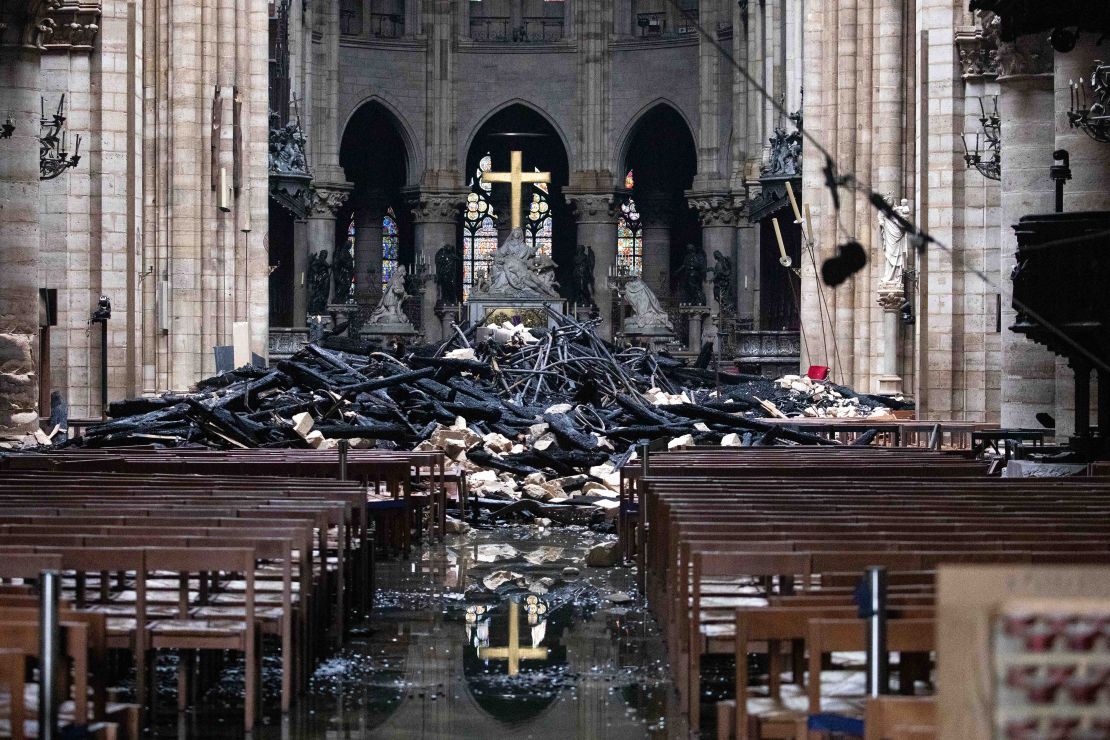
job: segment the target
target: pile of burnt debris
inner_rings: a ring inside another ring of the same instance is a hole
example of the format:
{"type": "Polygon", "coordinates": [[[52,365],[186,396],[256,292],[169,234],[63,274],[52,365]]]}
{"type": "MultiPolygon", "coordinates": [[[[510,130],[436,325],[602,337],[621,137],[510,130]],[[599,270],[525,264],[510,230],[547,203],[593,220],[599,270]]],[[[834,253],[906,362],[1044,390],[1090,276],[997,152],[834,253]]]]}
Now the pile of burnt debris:
{"type": "Polygon", "coordinates": [[[311,345],[272,368],[246,367],[205,380],[190,395],[169,394],[112,403],[108,420],[66,444],[89,447],[161,444],[169,447],[256,448],[332,448],[345,438],[353,449],[440,449],[466,469],[479,498],[560,500],[571,493],[614,492],[619,470],[640,441],[666,439],[671,447],[685,444],[746,446],[835,444],[823,437],[767,421],[767,417],[884,415],[907,404],[861,394],[837,385],[795,376],[775,380],[711,368],[711,345],[693,363],[637,348],[618,348],[596,336],[594,326],[553,314],[553,329],[529,329],[518,325],[460,328],[447,343],[416,347],[398,357],[337,339],[311,345]]]}

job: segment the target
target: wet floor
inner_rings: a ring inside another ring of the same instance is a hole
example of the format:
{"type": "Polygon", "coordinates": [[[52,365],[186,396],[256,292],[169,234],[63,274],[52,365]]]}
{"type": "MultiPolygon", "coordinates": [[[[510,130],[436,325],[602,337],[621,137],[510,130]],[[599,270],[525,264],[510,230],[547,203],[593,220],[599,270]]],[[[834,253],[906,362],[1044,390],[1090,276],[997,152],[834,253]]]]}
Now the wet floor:
{"type": "MultiPolygon", "coordinates": [[[[375,612],[369,623],[355,628],[342,649],[317,667],[309,691],[283,719],[270,700],[263,726],[254,735],[261,738],[487,738],[664,738],[684,735],[657,628],[640,603],[633,572],[626,568],[587,568],[583,561],[590,546],[613,539],[584,529],[550,529],[522,526],[450,536],[445,544],[431,545],[408,561],[379,562],[375,612]]],[[[183,716],[174,728],[159,722],[161,734],[183,737],[235,737],[242,722],[232,713],[201,709],[183,716]]]]}

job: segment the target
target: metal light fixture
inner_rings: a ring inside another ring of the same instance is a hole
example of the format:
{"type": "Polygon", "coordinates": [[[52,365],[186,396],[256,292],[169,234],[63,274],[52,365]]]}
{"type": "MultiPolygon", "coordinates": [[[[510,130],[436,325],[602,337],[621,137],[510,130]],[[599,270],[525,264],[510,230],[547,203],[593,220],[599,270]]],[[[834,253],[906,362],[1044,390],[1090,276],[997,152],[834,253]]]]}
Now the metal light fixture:
{"type": "Polygon", "coordinates": [[[1101,60],[1096,60],[1089,80],[1069,81],[1071,108],[1068,114],[1071,127],[1082,129],[1090,138],[1103,143],[1110,143],[1110,65],[1104,64],[1101,60]]]}
{"type": "Polygon", "coordinates": [[[15,131],[15,124],[10,114],[6,119],[3,124],[0,124],[0,139],[10,139],[15,131]]]}
{"type": "Polygon", "coordinates": [[[983,98],[979,98],[981,112],[980,121],[982,133],[962,134],[965,151],[965,159],[968,169],[974,168],[986,178],[997,181],[1001,179],[1001,144],[1000,121],[997,105],[997,96],[990,96],[990,109],[988,110],[983,98]]]}
{"type": "Polygon", "coordinates": [[[45,101],[41,97],[40,130],[40,180],[54,179],[70,168],[76,167],[80,159],[79,150],[82,136],[77,135],[73,155],[67,153],[67,134],[64,129],[66,118],[64,114],[64,93],[59,102],[57,112],[52,115],[52,120],[47,118],[45,112],[45,101]]]}

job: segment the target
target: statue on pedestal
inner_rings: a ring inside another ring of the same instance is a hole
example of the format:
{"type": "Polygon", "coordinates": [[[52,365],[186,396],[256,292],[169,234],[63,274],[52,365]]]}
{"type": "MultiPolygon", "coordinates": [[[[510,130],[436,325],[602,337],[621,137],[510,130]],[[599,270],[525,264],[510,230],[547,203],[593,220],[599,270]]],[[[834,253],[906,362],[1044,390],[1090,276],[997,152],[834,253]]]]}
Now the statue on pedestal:
{"type": "Polygon", "coordinates": [[[319,250],[310,260],[307,271],[306,287],[308,292],[307,311],[308,315],[321,315],[326,313],[330,291],[331,271],[328,261],[328,254],[326,250],[319,250]]]}
{"type": "Polygon", "coordinates": [[[457,304],[460,300],[458,278],[459,258],[456,246],[449,244],[445,244],[435,254],[435,279],[439,292],[439,301],[443,304],[457,304]]]}
{"type": "Polygon", "coordinates": [[[368,320],[368,324],[375,325],[410,325],[409,319],[403,310],[404,301],[410,297],[405,287],[405,282],[407,271],[403,265],[399,265],[394,271],[384,288],[382,299],[368,320]]]}
{"type": "Polygon", "coordinates": [[[679,271],[682,281],[680,288],[681,300],[683,304],[700,306],[705,305],[706,301],[704,286],[707,270],[703,253],[692,244],[686,244],[686,253],[679,271]]]}
{"type": "MultiPolygon", "coordinates": [[[[907,231],[905,223],[880,212],[878,218],[879,234],[885,260],[884,269],[880,279],[880,283],[895,284],[901,284],[905,260],[907,231]]],[[[907,199],[903,198],[899,205],[893,206],[894,212],[908,223],[912,211],[907,199]]]]}
{"type": "Polygon", "coordinates": [[[558,298],[557,285],[554,279],[554,264],[549,257],[537,254],[535,249],[528,246],[521,228],[513,228],[505,242],[500,245],[494,255],[491,266],[488,286],[482,286],[481,294],[474,297],[521,298],[558,298]]]}
{"type": "Polygon", "coordinates": [[[332,266],[334,285],[334,303],[339,304],[346,304],[352,299],[352,281],[354,276],[355,266],[350,247],[346,244],[339,247],[335,254],[332,266]]]}
{"type": "Polygon", "coordinates": [[[573,273],[574,278],[573,301],[579,305],[585,306],[593,304],[593,275],[595,264],[595,256],[592,247],[580,244],[575,251],[573,273]]]}
{"type": "Polygon", "coordinates": [[[717,250],[713,253],[715,261],[712,277],[714,297],[721,308],[732,305],[732,273],[733,267],[732,260],[717,250]]]}
{"type": "Polygon", "coordinates": [[[665,332],[673,334],[674,330],[672,322],[656,296],[642,279],[636,278],[627,283],[625,290],[625,297],[632,308],[634,314],[624,322],[624,330],[629,333],[661,333],[665,332]]]}

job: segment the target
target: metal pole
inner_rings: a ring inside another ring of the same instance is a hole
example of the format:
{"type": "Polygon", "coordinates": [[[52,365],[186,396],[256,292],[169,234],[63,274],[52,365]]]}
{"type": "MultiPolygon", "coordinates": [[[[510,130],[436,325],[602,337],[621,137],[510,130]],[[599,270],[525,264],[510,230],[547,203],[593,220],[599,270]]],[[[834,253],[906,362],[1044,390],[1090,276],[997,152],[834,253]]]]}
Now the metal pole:
{"type": "Polygon", "coordinates": [[[641,476],[646,478],[649,474],[649,444],[647,440],[641,440],[638,446],[638,450],[641,460],[641,476]]]}
{"type": "Polygon", "coordinates": [[[877,697],[889,692],[889,656],[887,650],[887,570],[883,567],[873,566],[866,569],[868,627],[867,632],[867,679],[868,693],[870,697],[877,697]]]}
{"type": "Polygon", "coordinates": [[[43,740],[55,740],[58,736],[58,704],[57,685],[59,677],[61,634],[59,618],[59,599],[61,583],[59,571],[46,570],[41,572],[40,581],[40,652],[39,659],[40,684],[39,707],[39,737],[43,740]]]}
{"type": "Polygon", "coordinates": [[[348,458],[349,440],[345,439],[341,439],[338,443],[339,467],[339,480],[344,481],[348,481],[348,475],[347,468],[348,458]]]}
{"type": "Polygon", "coordinates": [[[107,419],[108,415],[108,339],[107,320],[101,320],[101,390],[102,412],[103,418],[107,419]]]}

